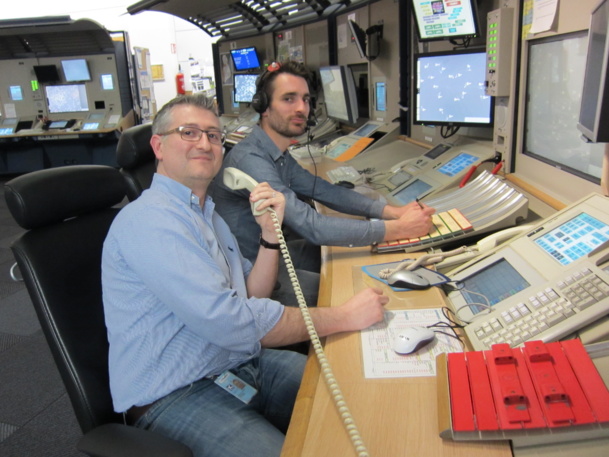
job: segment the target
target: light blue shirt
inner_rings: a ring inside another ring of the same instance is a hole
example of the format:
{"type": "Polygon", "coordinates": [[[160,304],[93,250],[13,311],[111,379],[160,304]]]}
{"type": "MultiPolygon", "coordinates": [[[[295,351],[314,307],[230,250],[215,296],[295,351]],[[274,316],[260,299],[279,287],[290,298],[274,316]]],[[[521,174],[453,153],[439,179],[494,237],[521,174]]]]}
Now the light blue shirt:
{"type": "Polygon", "coordinates": [[[271,299],[247,298],[246,279],[252,268],[251,263],[242,257],[236,242],[227,225],[215,211],[213,201],[208,196],[202,210],[199,200],[190,189],[163,175],[155,174],[151,188],[121,210],[112,225],[104,244],[102,263],[102,278],[104,309],[110,347],[109,358],[110,384],[114,407],[117,412],[125,411],[134,405],[146,405],[205,376],[217,375],[258,355],[261,348],[260,339],[279,322],[284,307],[271,299]]]}
{"type": "Polygon", "coordinates": [[[373,218],[381,218],[385,203],[371,199],[352,190],[337,186],[304,170],[289,153],[280,150],[266,133],[259,126],[255,126],[250,134],[227,154],[223,162],[223,167],[211,186],[210,193],[217,205],[219,213],[229,226],[237,238],[243,255],[250,260],[255,259],[259,248],[260,229],[252,215],[248,198],[250,192],[244,190],[234,191],[225,186],[220,178],[225,167],[235,167],[245,172],[259,182],[267,181],[273,189],[282,192],[287,200],[283,223],[313,244],[320,245],[347,246],[363,246],[382,241],[385,236],[385,225],[383,220],[371,221],[321,215],[301,198],[310,198],[342,213],[373,218]]]}

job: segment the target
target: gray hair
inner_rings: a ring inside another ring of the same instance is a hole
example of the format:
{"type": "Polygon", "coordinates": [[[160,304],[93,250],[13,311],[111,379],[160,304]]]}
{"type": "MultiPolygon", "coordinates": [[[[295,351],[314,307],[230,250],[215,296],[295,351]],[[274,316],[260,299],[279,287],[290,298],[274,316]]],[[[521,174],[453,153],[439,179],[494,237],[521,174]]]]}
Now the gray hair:
{"type": "Polygon", "coordinates": [[[218,117],[214,100],[201,94],[194,94],[192,95],[182,95],[175,98],[166,103],[155,116],[152,125],[152,134],[158,134],[168,130],[172,120],[171,117],[171,113],[174,107],[181,105],[188,105],[209,111],[218,117]]]}

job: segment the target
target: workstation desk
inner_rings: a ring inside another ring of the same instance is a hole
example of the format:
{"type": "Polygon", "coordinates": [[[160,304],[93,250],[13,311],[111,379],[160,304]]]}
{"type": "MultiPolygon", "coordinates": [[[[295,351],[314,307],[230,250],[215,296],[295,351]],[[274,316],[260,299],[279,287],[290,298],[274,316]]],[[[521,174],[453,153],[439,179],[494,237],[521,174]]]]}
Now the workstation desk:
{"type": "MultiPolygon", "coordinates": [[[[436,377],[416,377],[381,379],[364,378],[360,332],[352,332],[326,337],[324,348],[337,380],[371,457],[432,456],[495,457],[512,455],[508,442],[456,442],[440,439],[438,429],[436,377]]],[[[281,457],[348,457],[356,455],[320,371],[316,356],[310,354],[281,457]]],[[[323,261],[319,300],[319,306],[338,306],[362,288],[368,286],[381,287],[391,299],[385,309],[426,308],[438,308],[444,304],[444,295],[437,287],[422,291],[394,292],[388,287],[362,273],[360,266],[402,260],[405,253],[372,254],[369,247],[356,248],[324,247],[322,251],[323,261]]]]}
{"type": "MultiPolygon", "coordinates": [[[[512,449],[509,441],[453,441],[440,439],[438,424],[438,410],[447,406],[437,404],[437,377],[406,377],[382,379],[366,379],[364,374],[362,346],[360,331],[326,337],[324,346],[326,354],[370,457],[503,456],[529,457],[550,456],[564,456],[595,457],[607,455],[609,439],[565,442],[512,449]]],[[[307,364],[281,457],[353,457],[357,455],[337,411],[319,367],[315,354],[311,352],[307,364]]],[[[318,306],[338,306],[364,287],[379,287],[391,298],[385,309],[420,309],[439,308],[446,304],[445,294],[437,287],[422,291],[394,292],[387,286],[367,276],[362,270],[362,266],[398,261],[424,254],[396,252],[379,254],[372,253],[370,247],[347,248],[322,246],[322,267],[318,306]]],[[[544,218],[557,211],[536,197],[536,192],[516,180],[515,185],[530,198],[530,207],[544,218]]],[[[304,167],[324,177],[327,170],[343,165],[323,157],[315,159],[315,168],[309,160],[301,162],[304,167]]],[[[597,366],[609,385],[609,356],[598,360],[597,366]]],[[[317,206],[319,212],[333,214],[328,208],[317,206]]]]}

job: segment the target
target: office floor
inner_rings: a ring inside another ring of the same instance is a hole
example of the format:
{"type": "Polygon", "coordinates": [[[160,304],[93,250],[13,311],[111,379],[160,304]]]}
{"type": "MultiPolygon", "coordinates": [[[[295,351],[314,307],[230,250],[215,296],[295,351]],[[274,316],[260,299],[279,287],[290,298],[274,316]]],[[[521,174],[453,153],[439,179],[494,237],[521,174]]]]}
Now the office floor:
{"type": "Polygon", "coordinates": [[[81,434],[69,400],[37,320],[33,307],[23,284],[15,282],[10,278],[9,270],[14,261],[9,245],[23,230],[15,223],[7,209],[4,197],[4,182],[11,178],[0,177],[0,457],[75,457],[84,455],[76,450],[76,443],[81,434]]]}

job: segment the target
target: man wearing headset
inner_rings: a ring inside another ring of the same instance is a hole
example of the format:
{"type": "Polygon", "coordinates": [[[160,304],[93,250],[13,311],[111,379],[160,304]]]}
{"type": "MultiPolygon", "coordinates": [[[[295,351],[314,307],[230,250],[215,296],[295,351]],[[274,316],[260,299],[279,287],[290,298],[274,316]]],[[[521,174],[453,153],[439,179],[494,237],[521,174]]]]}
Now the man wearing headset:
{"type": "MultiPolygon", "coordinates": [[[[436,210],[413,202],[401,207],[388,205],[316,177],[301,167],[287,151],[293,139],[303,134],[308,127],[311,105],[310,73],[302,63],[290,62],[271,64],[257,82],[257,91],[251,105],[260,115],[260,121],[250,134],[227,154],[222,167],[236,167],[260,182],[265,181],[274,189],[283,193],[286,199],[284,224],[305,240],[295,249],[289,245],[296,269],[317,273],[319,269],[318,245],[363,246],[376,242],[424,236],[432,229],[431,216],[436,210]],[[303,198],[315,200],[338,212],[380,220],[373,221],[320,215],[303,198]]],[[[219,212],[237,238],[241,251],[246,258],[254,258],[259,247],[260,232],[251,213],[247,191],[232,191],[219,180],[215,180],[211,191],[219,212]]],[[[299,271],[305,278],[301,280],[310,291],[315,290],[315,278],[309,274],[299,271]]],[[[280,284],[286,282],[280,275],[280,284]]]]}

